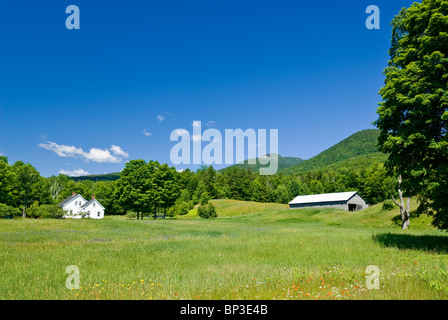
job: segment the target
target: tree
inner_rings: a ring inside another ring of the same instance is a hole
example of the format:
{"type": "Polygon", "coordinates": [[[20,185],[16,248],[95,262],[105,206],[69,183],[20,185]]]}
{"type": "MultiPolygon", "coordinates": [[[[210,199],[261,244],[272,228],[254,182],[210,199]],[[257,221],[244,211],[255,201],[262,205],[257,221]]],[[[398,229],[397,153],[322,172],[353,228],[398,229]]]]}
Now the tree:
{"type": "Polygon", "coordinates": [[[65,188],[67,184],[70,180],[69,176],[62,174],[57,175],[59,176],[54,176],[54,175],[49,178],[48,177],[49,184],[49,188],[51,197],[55,200],[59,198],[58,197],[61,191],[65,188]]]}
{"type": "Polygon", "coordinates": [[[179,174],[174,167],[170,167],[166,164],[161,164],[156,161],[132,160],[125,165],[117,184],[117,191],[119,202],[123,208],[137,212],[137,220],[141,212],[141,220],[143,217],[144,213],[154,213],[154,218],[156,218],[157,211],[162,208],[166,214],[166,209],[174,204],[180,193],[179,174]]]}
{"type": "Polygon", "coordinates": [[[52,203],[52,201],[49,190],[48,182],[45,178],[41,177],[39,172],[30,164],[26,164],[21,161],[16,161],[12,167],[15,173],[16,183],[15,183],[19,197],[19,201],[22,208],[22,217],[25,218],[26,216],[26,208],[35,201],[37,201],[42,204],[47,204],[52,203]]]}
{"type": "Polygon", "coordinates": [[[210,198],[207,192],[206,191],[201,194],[199,202],[201,204],[199,205],[203,205],[207,204],[210,199],[210,198]]]}
{"type": "Polygon", "coordinates": [[[257,179],[253,181],[252,181],[250,189],[251,191],[251,199],[249,200],[260,202],[269,202],[270,200],[268,190],[265,181],[262,177],[261,177],[257,179]]]}
{"type": "Polygon", "coordinates": [[[0,156],[0,203],[11,205],[15,203],[17,195],[14,184],[15,178],[15,173],[11,167],[8,163],[8,159],[4,156],[0,156]]]}
{"type": "Polygon", "coordinates": [[[280,203],[289,203],[293,198],[289,193],[287,187],[283,185],[279,185],[275,191],[275,202],[280,203]]]}
{"type": "Polygon", "coordinates": [[[404,230],[408,228],[410,224],[410,197],[407,197],[407,202],[405,207],[403,196],[403,192],[401,188],[402,179],[400,175],[398,178],[398,191],[399,195],[400,203],[397,202],[393,196],[392,197],[393,202],[400,208],[400,210],[402,221],[402,229],[404,230]]]}
{"type": "Polygon", "coordinates": [[[95,183],[94,189],[94,193],[95,197],[104,207],[107,214],[123,214],[124,210],[119,204],[117,182],[115,181],[99,181],[95,183]]]}
{"type": "MultiPolygon", "coordinates": [[[[81,182],[77,182],[69,179],[68,181],[62,182],[63,179],[57,181],[59,181],[59,183],[63,183],[63,187],[58,193],[56,197],[57,200],[62,200],[72,196],[73,192],[81,195],[85,198],[89,200],[92,195],[92,191],[91,193],[86,186],[86,185],[81,182]]],[[[51,179],[50,182],[51,184],[51,179]]]]}
{"type": "Polygon", "coordinates": [[[414,3],[409,9],[403,8],[392,22],[392,37],[388,67],[384,71],[386,85],[379,91],[383,99],[377,110],[378,118],[374,123],[380,130],[379,150],[389,155],[386,165],[388,172],[402,176],[402,191],[408,196],[418,193],[420,200],[419,210],[434,214],[436,225],[441,228],[448,229],[448,143],[446,134],[448,127],[448,0],[424,0],[420,3],[414,3]]]}
{"type": "Polygon", "coordinates": [[[150,187],[150,184],[148,180],[148,171],[146,167],[146,162],[140,159],[138,160],[132,160],[127,163],[122,171],[119,179],[117,183],[120,205],[126,210],[136,211],[137,215],[137,221],[139,218],[140,212],[143,220],[143,212],[149,212],[150,208],[149,198],[147,192],[150,187]]]}
{"type": "Polygon", "coordinates": [[[377,164],[378,165],[373,165],[366,170],[362,186],[360,189],[361,195],[362,193],[364,199],[369,203],[377,203],[391,198],[391,196],[395,193],[396,185],[394,178],[388,176],[385,168],[381,165],[377,164]]]}
{"type": "MultiPolygon", "coordinates": [[[[164,215],[166,213],[166,209],[174,205],[176,200],[180,194],[180,190],[181,186],[179,182],[179,174],[174,167],[170,167],[166,164],[161,165],[157,162],[154,162],[156,169],[154,173],[154,183],[157,187],[158,193],[156,199],[156,207],[163,208],[164,215]]],[[[154,217],[156,216],[156,208],[155,210],[154,217]]]]}

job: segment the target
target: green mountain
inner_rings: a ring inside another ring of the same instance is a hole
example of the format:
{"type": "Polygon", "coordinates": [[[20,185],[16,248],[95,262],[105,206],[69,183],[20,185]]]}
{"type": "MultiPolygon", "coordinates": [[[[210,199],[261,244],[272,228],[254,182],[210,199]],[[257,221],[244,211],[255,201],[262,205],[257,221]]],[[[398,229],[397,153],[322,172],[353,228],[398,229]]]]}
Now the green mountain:
{"type": "MultiPolygon", "coordinates": [[[[219,170],[217,171],[221,172],[234,167],[242,169],[249,169],[253,171],[258,173],[260,168],[269,166],[269,164],[260,164],[260,163],[258,159],[260,158],[255,158],[255,160],[256,164],[248,164],[249,160],[246,160],[242,162],[236,164],[219,170]]],[[[302,162],[304,160],[299,158],[293,157],[283,157],[280,155],[278,155],[278,171],[283,170],[296,165],[302,162]]],[[[270,156],[270,154],[267,155],[270,156]]]]}
{"type": "Polygon", "coordinates": [[[337,169],[339,167],[366,166],[376,163],[384,163],[387,156],[379,152],[376,145],[379,134],[379,130],[375,129],[366,129],[358,132],[352,135],[317,155],[296,165],[279,171],[284,174],[296,174],[311,170],[319,170],[325,168],[337,169]]]}
{"type": "MultiPolygon", "coordinates": [[[[340,168],[354,168],[352,169],[367,167],[373,164],[380,163],[384,163],[387,157],[385,154],[379,152],[376,146],[379,134],[379,130],[375,129],[366,129],[358,132],[352,135],[317,155],[307,160],[305,160],[295,157],[283,157],[278,154],[278,172],[284,174],[296,174],[311,170],[336,170],[340,168]]],[[[88,180],[95,181],[114,181],[119,179],[120,173],[115,173],[70,177],[76,181],[81,181],[88,180]]],[[[232,167],[248,169],[258,173],[260,168],[269,165],[261,165],[257,157],[256,164],[248,164],[248,160],[219,170],[219,173],[232,167]]]]}

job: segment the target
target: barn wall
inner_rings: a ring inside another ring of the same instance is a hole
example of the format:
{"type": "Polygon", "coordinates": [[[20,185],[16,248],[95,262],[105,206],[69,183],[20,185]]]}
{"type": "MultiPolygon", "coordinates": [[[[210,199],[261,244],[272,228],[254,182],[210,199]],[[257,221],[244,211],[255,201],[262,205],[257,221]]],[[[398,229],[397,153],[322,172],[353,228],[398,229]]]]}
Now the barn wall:
{"type": "Polygon", "coordinates": [[[361,205],[363,209],[368,207],[366,202],[357,194],[350,199],[349,199],[348,203],[350,204],[354,204],[361,205]]]}
{"type": "Polygon", "coordinates": [[[311,208],[331,208],[344,210],[348,210],[347,202],[343,201],[336,201],[334,202],[318,202],[314,203],[298,204],[290,204],[290,209],[311,208]]]}

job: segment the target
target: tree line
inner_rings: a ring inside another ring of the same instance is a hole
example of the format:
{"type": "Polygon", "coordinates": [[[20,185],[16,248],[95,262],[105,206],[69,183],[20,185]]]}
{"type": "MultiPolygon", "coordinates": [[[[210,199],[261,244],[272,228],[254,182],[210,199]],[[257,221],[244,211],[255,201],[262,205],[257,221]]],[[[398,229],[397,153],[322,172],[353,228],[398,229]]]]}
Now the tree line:
{"type": "Polygon", "coordinates": [[[332,170],[312,170],[295,175],[289,174],[280,174],[269,176],[263,176],[248,169],[233,166],[217,172],[212,166],[202,167],[194,172],[188,169],[179,172],[174,168],[156,161],[132,160],[126,163],[117,181],[75,181],[63,174],[46,178],[41,176],[33,166],[19,161],[11,165],[3,155],[0,159],[0,203],[14,209],[17,215],[19,210],[22,216],[35,216],[39,205],[55,206],[74,192],[80,194],[87,199],[93,195],[105,208],[106,214],[125,214],[129,212],[135,213],[138,220],[146,216],[154,216],[161,213],[170,216],[186,214],[197,205],[204,206],[204,216],[214,217],[216,213],[207,200],[214,199],[228,199],[263,202],[287,203],[299,195],[349,191],[358,191],[368,203],[373,204],[389,198],[396,190],[396,180],[388,176],[386,171],[380,163],[354,170],[350,168],[340,168],[332,170]]]}

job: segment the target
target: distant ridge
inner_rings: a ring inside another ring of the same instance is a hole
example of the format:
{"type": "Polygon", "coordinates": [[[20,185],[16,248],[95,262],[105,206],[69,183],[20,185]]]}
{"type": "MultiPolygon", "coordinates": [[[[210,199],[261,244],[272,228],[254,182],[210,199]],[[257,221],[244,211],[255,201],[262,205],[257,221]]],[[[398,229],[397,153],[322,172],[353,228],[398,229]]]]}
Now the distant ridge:
{"type": "MultiPolygon", "coordinates": [[[[331,147],[311,158],[307,160],[295,157],[284,157],[278,154],[278,173],[285,174],[297,174],[308,171],[315,170],[335,170],[341,168],[357,168],[366,167],[375,164],[383,164],[388,156],[378,151],[377,146],[377,140],[379,133],[379,129],[367,129],[355,133],[331,147]]],[[[70,177],[73,181],[83,181],[88,180],[96,182],[99,181],[117,181],[120,177],[120,172],[113,173],[70,177]]],[[[261,164],[256,157],[256,164],[248,164],[248,159],[240,163],[218,170],[220,172],[233,168],[248,169],[258,173],[260,168],[270,166],[261,164]]]]}
{"type": "Polygon", "coordinates": [[[115,181],[119,179],[120,177],[120,172],[116,172],[118,173],[99,174],[95,175],[89,175],[74,177],[70,177],[72,180],[77,181],[85,181],[87,180],[96,182],[101,181],[115,181]]]}
{"type": "MultiPolygon", "coordinates": [[[[260,168],[267,167],[270,165],[268,164],[260,164],[259,159],[260,158],[255,158],[256,164],[248,164],[249,160],[244,161],[219,170],[217,171],[222,172],[231,168],[248,169],[258,173],[260,169],[260,168]]],[[[296,165],[302,162],[303,160],[304,159],[293,157],[284,157],[280,155],[278,155],[278,171],[283,170],[296,165]]],[[[271,154],[267,154],[268,157],[271,154]]]]}
{"type": "Polygon", "coordinates": [[[354,164],[358,161],[360,163],[366,160],[369,164],[376,163],[384,163],[386,156],[378,151],[377,146],[377,139],[379,135],[379,129],[367,129],[355,133],[331,147],[317,155],[296,165],[290,167],[280,171],[282,174],[296,174],[311,170],[318,170],[328,166],[337,167],[339,162],[339,166],[354,164]]]}

